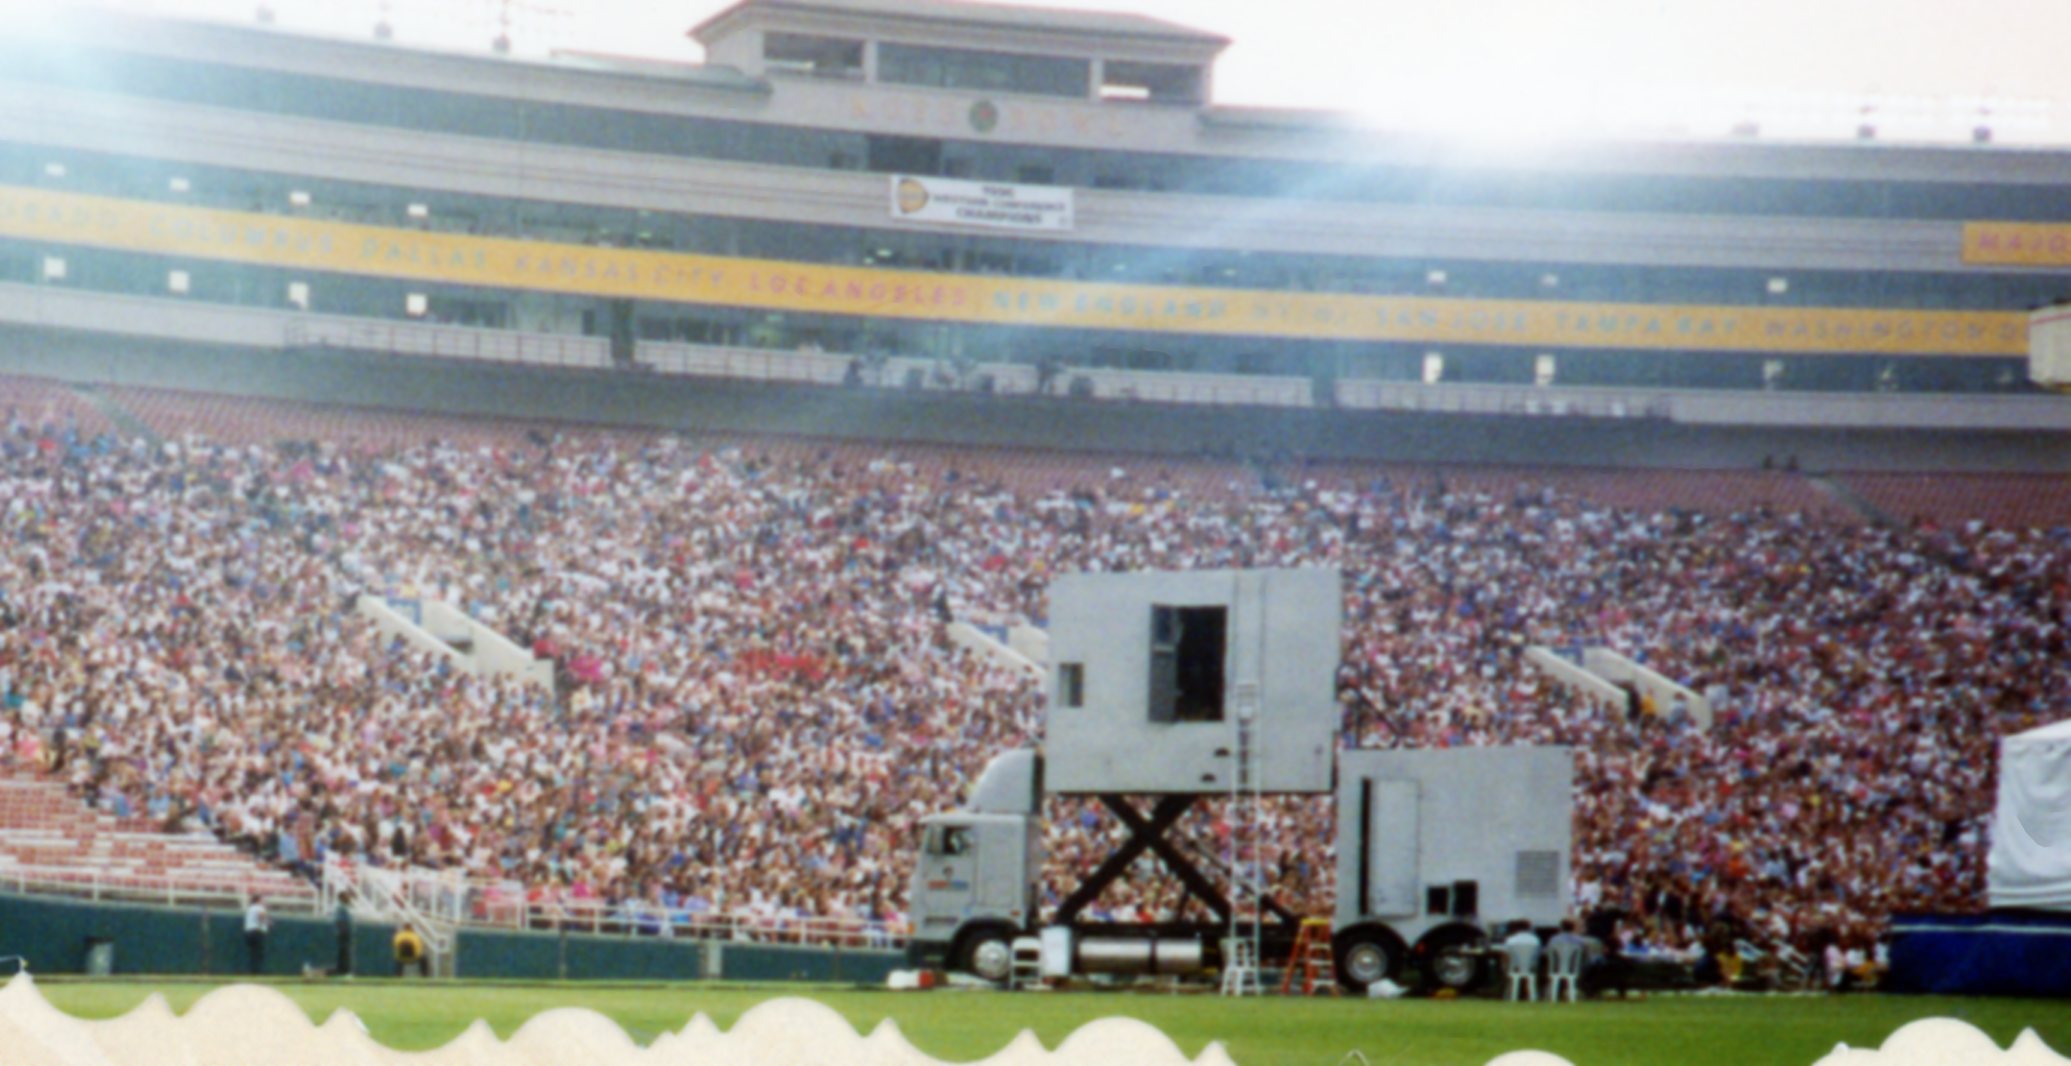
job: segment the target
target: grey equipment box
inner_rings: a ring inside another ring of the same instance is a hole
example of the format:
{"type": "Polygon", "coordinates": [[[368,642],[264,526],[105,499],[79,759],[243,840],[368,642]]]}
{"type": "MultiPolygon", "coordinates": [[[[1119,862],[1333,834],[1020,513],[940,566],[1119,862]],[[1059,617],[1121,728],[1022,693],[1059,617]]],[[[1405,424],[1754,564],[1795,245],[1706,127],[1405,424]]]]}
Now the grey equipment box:
{"type": "Polygon", "coordinates": [[[1137,793],[1193,794],[1226,792],[1232,785],[1240,717],[1249,716],[1251,753],[1261,792],[1318,794],[1332,788],[1332,760],[1339,717],[1334,683],[1340,656],[1342,585],[1335,569],[1279,569],[1070,575],[1058,578],[1050,587],[1050,686],[1044,744],[1046,792],[1066,794],[1137,793]]]}
{"type": "Polygon", "coordinates": [[[1340,797],[1338,805],[1336,926],[1341,928],[1366,919],[1384,919],[1408,940],[1449,919],[1474,916],[1491,921],[1529,920],[1536,927],[1553,926],[1568,914],[1571,901],[1569,860],[1572,834],[1573,750],[1564,746],[1345,751],[1340,756],[1340,797]]]}

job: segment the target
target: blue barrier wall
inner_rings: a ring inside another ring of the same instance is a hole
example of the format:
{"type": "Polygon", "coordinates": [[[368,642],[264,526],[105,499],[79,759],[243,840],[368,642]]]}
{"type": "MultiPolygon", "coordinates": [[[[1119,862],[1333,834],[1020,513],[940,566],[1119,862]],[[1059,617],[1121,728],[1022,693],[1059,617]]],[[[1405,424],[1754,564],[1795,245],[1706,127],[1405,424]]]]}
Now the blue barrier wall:
{"type": "MultiPolygon", "coordinates": [[[[709,976],[735,980],[796,980],[879,983],[904,961],[901,952],[634,937],[467,929],[458,934],[455,976],[463,978],[557,980],[686,980],[709,976]]],[[[236,975],[247,972],[247,954],[239,911],[184,909],[0,893],[0,956],[22,954],[34,973],[86,973],[89,944],[102,941],[112,943],[114,974],[236,975]]],[[[326,918],[275,915],[261,973],[278,976],[300,975],[306,966],[334,968],[339,953],[336,927],[326,918]]],[[[370,976],[393,976],[392,925],[354,923],[352,952],[355,972],[370,976]]]]}
{"type": "MultiPolygon", "coordinates": [[[[249,972],[240,911],[183,909],[46,897],[0,894],[0,955],[23,955],[34,973],[85,973],[89,943],[105,941],[113,945],[113,974],[233,975],[249,972]]],[[[328,968],[336,964],[337,950],[336,929],[328,919],[274,915],[272,934],[267,938],[261,974],[285,976],[302,974],[305,965],[328,968]]],[[[359,941],[377,940],[384,955],[392,929],[374,927],[360,930],[359,941]]]]}
{"type": "Polygon", "coordinates": [[[1891,969],[1882,986],[1891,991],[1958,995],[2071,996],[2071,915],[2004,912],[1979,915],[1915,916],[1896,917],[1892,924],[1891,969]]]}

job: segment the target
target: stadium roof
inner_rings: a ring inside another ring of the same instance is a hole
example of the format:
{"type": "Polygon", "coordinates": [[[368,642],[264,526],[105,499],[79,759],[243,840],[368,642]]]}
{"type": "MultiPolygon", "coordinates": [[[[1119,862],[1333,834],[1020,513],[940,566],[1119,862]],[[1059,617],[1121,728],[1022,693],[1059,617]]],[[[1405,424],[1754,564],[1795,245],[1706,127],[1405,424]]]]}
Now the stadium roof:
{"type": "Polygon", "coordinates": [[[1218,51],[1232,43],[1229,38],[1141,15],[1041,8],[957,0],[742,0],[693,27],[688,34],[702,43],[723,35],[746,17],[762,13],[829,17],[866,18],[893,23],[901,22],[1057,33],[1112,38],[1131,38],[1212,47],[1218,51]]]}

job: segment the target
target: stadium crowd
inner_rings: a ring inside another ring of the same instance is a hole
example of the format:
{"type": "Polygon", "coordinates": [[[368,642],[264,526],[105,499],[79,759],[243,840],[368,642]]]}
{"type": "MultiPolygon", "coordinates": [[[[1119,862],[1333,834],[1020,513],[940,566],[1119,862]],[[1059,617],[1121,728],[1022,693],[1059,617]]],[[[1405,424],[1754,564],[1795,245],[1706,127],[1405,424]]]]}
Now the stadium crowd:
{"type": "MultiPolygon", "coordinates": [[[[529,436],[365,451],[306,441],[263,447],[86,436],[74,426],[10,414],[0,454],[0,751],[63,776],[101,808],[210,830],[298,869],[337,854],[375,865],[415,864],[518,885],[535,901],[647,902],[679,912],[899,921],[916,819],[953,805],[992,753],[1034,741],[1042,695],[1030,676],[958,647],[945,634],[950,616],[1041,619],[1047,576],[1076,570],[1331,565],[1344,571],[1347,621],[1340,687],[1347,747],[1555,741],[1578,746],[1577,902],[1625,915],[1632,948],[1683,952],[1722,929],[1772,942],[1866,941],[1892,911],[1979,906],[1994,739],[2071,702],[2071,674],[2058,669],[2071,629],[2071,540],[2062,532],[1888,528],[1784,514],[1621,511],[1525,484],[1500,492],[1423,479],[1264,479],[1236,464],[1218,488],[1093,461],[1072,491],[1030,489],[975,455],[918,463],[859,446],[713,445],[666,438],[529,436]],[[379,632],[350,608],[359,592],[451,602],[557,664],[553,690],[464,674],[379,632]],[[1589,706],[1522,664],[1526,645],[1608,644],[1713,697],[1720,715],[1706,731],[1674,707],[1633,714],[1589,706]]],[[[1327,913],[1333,887],[1325,800],[1274,800],[1261,863],[1278,896],[1303,913],[1327,913]]],[[[1087,805],[1052,799],[1047,898],[1054,904],[1122,833],[1087,805]]],[[[1198,908],[1171,886],[1140,877],[1108,890],[1094,917],[1198,908]]],[[[1217,855],[1229,831],[1209,803],[1182,830],[1199,849],[1217,855]]]]}

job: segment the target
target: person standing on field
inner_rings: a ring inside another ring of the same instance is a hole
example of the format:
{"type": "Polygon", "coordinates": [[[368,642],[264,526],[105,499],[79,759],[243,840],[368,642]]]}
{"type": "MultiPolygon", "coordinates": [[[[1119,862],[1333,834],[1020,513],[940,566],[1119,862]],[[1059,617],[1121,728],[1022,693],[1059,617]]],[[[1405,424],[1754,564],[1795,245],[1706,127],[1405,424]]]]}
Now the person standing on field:
{"type": "Polygon", "coordinates": [[[261,974],[264,968],[267,938],[270,931],[271,921],[263,897],[255,896],[244,912],[243,928],[248,958],[248,973],[255,975],[261,974]]]}

